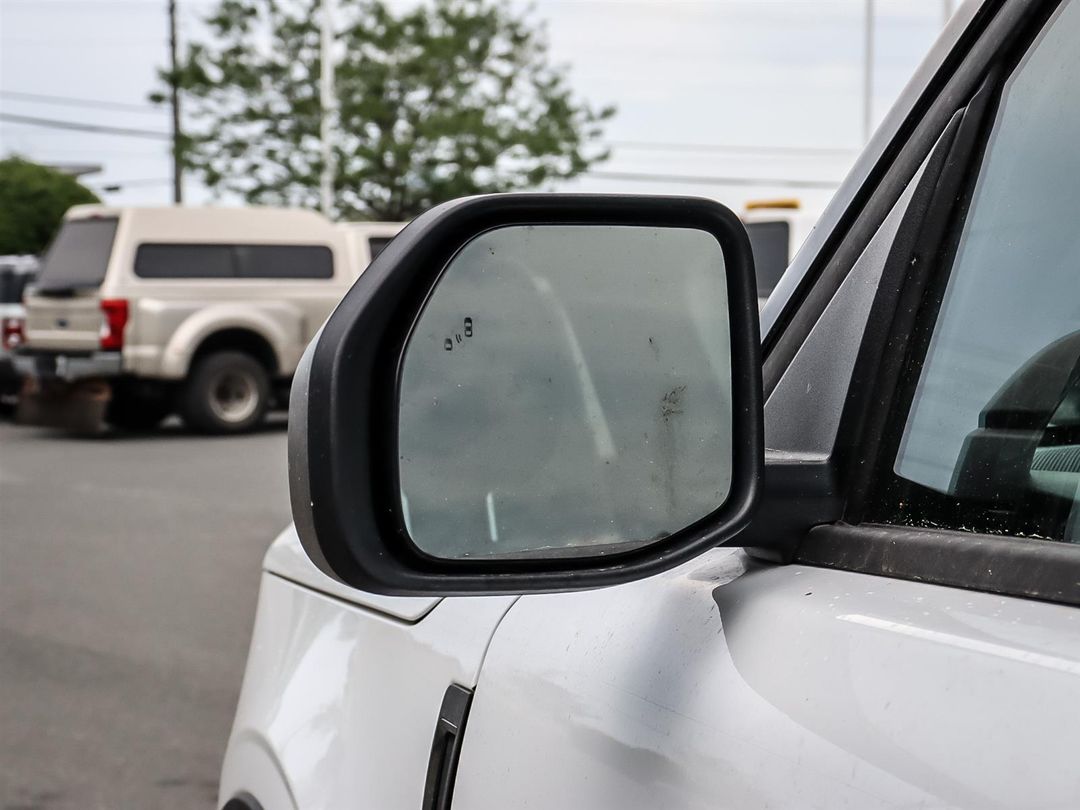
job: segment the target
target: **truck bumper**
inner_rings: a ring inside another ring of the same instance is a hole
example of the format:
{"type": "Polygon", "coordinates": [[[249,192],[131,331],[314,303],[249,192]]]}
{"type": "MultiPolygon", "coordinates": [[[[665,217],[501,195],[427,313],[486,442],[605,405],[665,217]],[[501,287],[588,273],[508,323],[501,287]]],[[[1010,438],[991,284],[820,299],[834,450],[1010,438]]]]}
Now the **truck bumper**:
{"type": "Polygon", "coordinates": [[[45,381],[58,381],[72,382],[89,379],[104,379],[117,376],[122,373],[122,357],[120,352],[98,352],[76,355],[50,352],[46,353],[21,353],[14,356],[15,369],[20,376],[45,381]]]}

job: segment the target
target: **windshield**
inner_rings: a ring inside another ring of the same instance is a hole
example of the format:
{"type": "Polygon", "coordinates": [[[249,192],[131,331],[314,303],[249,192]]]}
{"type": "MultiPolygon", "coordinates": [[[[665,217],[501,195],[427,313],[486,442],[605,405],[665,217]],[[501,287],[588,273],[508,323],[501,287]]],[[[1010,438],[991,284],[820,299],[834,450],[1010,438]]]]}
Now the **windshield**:
{"type": "Polygon", "coordinates": [[[100,286],[104,279],[117,226],[117,219],[100,219],[72,220],[66,222],[46,254],[37,287],[41,291],[75,288],[91,288],[100,286]]]}

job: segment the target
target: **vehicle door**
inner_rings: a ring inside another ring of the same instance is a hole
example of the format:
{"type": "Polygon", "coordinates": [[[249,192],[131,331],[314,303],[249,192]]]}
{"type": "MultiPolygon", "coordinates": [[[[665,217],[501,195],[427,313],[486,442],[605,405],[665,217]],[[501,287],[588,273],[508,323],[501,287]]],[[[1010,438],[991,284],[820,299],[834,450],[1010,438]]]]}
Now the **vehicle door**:
{"type": "Polygon", "coordinates": [[[1080,234],[1074,224],[1076,191],[1080,186],[1080,105],[1072,103],[1080,76],[1080,0],[988,5],[981,38],[944,78],[922,122],[911,122],[884,173],[874,176],[803,274],[785,312],[766,318],[766,483],[750,542],[769,551],[717,549],[667,574],[599,591],[522,597],[503,620],[488,650],[469,712],[453,796],[455,810],[503,807],[734,807],[1074,807],[1080,804],[1080,507],[1080,234]]]}

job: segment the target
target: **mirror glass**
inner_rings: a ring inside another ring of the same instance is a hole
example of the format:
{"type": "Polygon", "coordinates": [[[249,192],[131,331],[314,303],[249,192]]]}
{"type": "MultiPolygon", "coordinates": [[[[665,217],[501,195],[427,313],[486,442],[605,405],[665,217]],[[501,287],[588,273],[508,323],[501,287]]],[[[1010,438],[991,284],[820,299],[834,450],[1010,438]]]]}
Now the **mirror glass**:
{"type": "Polygon", "coordinates": [[[708,232],[683,228],[591,225],[510,226],[486,232],[469,243],[450,261],[419,317],[407,344],[399,390],[399,466],[403,515],[412,540],[421,551],[439,558],[601,555],[657,541],[684,528],[720,507],[728,496],[731,479],[731,402],[730,337],[724,258],[720,244],[708,232]]]}

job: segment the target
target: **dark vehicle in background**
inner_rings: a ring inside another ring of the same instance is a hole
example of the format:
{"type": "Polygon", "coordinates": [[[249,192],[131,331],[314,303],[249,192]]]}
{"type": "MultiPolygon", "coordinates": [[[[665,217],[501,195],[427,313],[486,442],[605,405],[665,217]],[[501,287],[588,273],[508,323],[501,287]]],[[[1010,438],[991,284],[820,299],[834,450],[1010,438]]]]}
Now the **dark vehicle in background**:
{"type": "Polygon", "coordinates": [[[39,268],[39,260],[35,256],[17,255],[13,256],[0,256],[0,407],[7,408],[12,406],[18,391],[19,381],[11,358],[12,354],[25,340],[25,310],[22,303],[24,291],[33,283],[39,268]]]}

